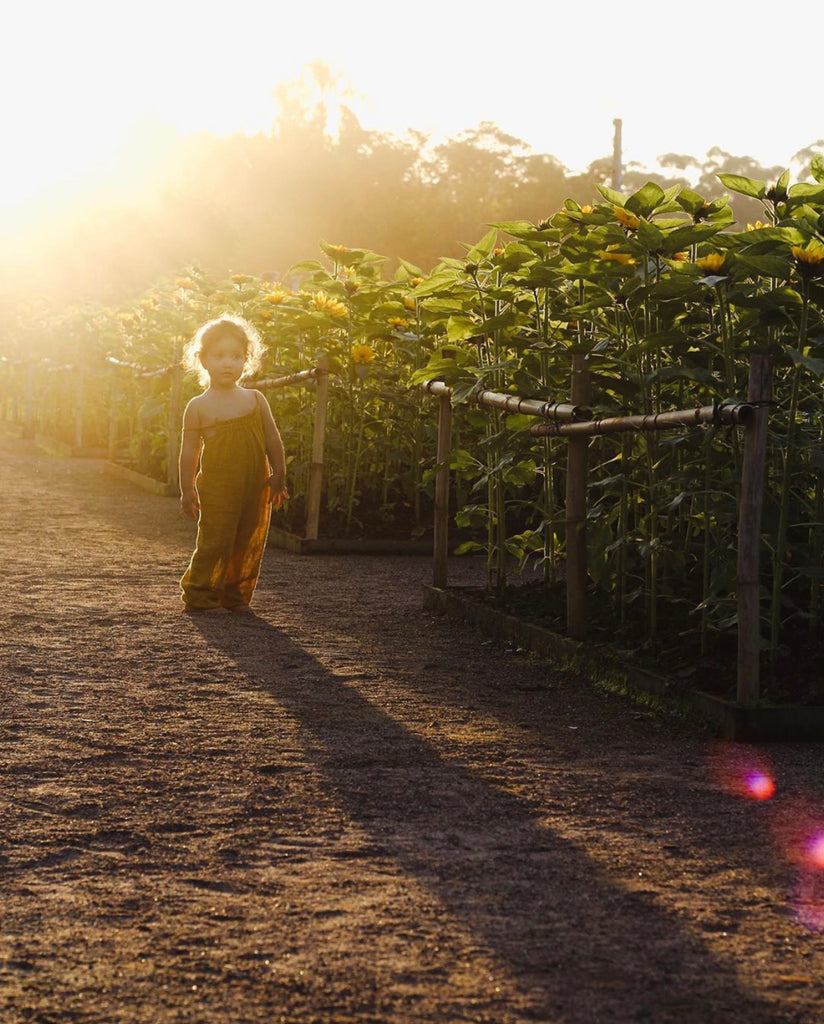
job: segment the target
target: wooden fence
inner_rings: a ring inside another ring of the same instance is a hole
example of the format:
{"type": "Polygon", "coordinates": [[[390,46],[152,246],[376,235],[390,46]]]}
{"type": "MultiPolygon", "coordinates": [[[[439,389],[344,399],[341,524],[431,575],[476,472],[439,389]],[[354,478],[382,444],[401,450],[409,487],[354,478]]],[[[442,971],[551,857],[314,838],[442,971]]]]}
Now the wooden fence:
{"type": "MultiPolygon", "coordinates": [[[[759,703],[761,635],[759,597],[760,532],[765,480],[767,430],[771,392],[771,369],[769,356],[754,354],[751,358],[747,401],[646,415],[597,418],[590,412],[591,382],[585,355],[573,355],[569,402],[550,402],[483,390],[471,394],[468,401],[479,406],[535,416],[537,421],[530,429],[534,436],[567,437],[566,494],[565,499],[567,632],[572,639],[584,640],[587,630],[586,601],[587,575],[586,506],[589,437],[627,431],[660,431],[706,424],[742,425],[745,429],[738,525],[737,574],[738,643],[737,700],[743,707],[754,707],[759,703]]],[[[439,421],[435,489],[433,583],[436,588],[446,589],[448,578],[449,474],[452,412],[451,389],[440,380],[425,381],[423,390],[439,398],[439,421]]]]}
{"type": "MultiPolygon", "coordinates": [[[[163,394],[165,446],[165,481],[156,482],[167,494],[178,493],[178,458],[183,407],[183,373],[179,350],[170,366],[150,367],[109,356],[98,366],[79,364],[54,365],[50,360],[0,359],[0,418],[15,424],[23,436],[58,442],[66,448],[65,454],[107,455],[112,466],[123,466],[131,452],[137,476],[150,476],[152,427],[159,414],[151,405],[149,387],[159,379],[169,382],[163,394]],[[108,434],[100,448],[88,449],[86,420],[90,409],[108,419],[108,434]],[[51,399],[51,380],[61,378],[70,390],[57,406],[51,399]],[[104,384],[95,395],[86,385],[92,369],[104,384]]],[[[305,540],[318,540],[323,479],[329,368],[329,361],[323,357],[314,367],[291,374],[249,381],[248,386],[265,392],[286,387],[316,387],[311,456],[307,487],[305,540]]]]}

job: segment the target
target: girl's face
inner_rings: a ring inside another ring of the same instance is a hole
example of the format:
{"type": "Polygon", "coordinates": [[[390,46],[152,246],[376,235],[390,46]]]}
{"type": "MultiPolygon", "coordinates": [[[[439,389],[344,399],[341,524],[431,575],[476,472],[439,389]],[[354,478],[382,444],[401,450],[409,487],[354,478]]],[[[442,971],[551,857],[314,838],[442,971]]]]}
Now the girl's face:
{"type": "Polygon", "coordinates": [[[209,375],[210,384],[227,386],[236,383],[243,373],[246,357],[245,349],[242,343],[236,339],[228,336],[219,339],[208,347],[201,355],[201,362],[209,375]]]}

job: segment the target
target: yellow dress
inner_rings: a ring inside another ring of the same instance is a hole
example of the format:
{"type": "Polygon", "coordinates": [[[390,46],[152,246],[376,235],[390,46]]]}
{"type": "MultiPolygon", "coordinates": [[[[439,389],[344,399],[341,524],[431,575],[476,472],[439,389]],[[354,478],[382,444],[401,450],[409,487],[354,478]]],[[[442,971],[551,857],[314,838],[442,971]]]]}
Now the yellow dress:
{"type": "Polygon", "coordinates": [[[200,507],[196,546],[187,570],[181,580],[182,599],[190,608],[205,609],[221,606],[229,608],[249,605],[257,583],[268,531],[271,508],[266,483],[269,473],[262,422],[258,404],[248,415],[219,422],[201,431],[200,468],[195,481],[200,507]]]}

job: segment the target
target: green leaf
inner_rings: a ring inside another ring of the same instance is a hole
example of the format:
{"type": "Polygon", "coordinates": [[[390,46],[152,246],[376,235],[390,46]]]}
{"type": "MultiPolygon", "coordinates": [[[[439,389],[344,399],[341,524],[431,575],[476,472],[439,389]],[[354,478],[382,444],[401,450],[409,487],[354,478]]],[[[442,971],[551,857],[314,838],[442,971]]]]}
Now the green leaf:
{"type": "Polygon", "coordinates": [[[492,227],[520,239],[533,239],[537,236],[542,238],[546,234],[548,229],[539,229],[532,222],[524,220],[514,221],[496,222],[492,223],[492,227]]]}
{"type": "Polygon", "coordinates": [[[688,213],[693,216],[701,209],[705,201],[701,195],[687,188],[683,188],[676,197],[677,203],[688,213]]]}
{"type": "Polygon", "coordinates": [[[803,366],[818,379],[824,378],[824,359],[816,358],[808,356],[787,345],[787,350],[793,362],[797,366],[803,366]]]}
{"type": "Polygon", "coordinates": [[[528,273],[524,276],[519,275],[517,279],[527,288],[538,288],[551,287],[556,284],[559,276],[558,271],[546,266],[542,264],[537,264],[529,269],[528,273]]]}
{"type": "Polygon", "coordinates": [[[428,313],[443,314],[460,314],[465,310],[465,303],[457,296],[453,298],[442,297],[436,298],[431,297],[427,299],[425,307],[428,313]]]}
{"type": "Polygon", "coordinates": [[[655,381],[688,380],[704,384],[712,383],[713,378],[712,374],[708,369],[701,367],[678,366],[670,365],[662,368],[658,371],[649,375],[646,379],[648,383],[655,381]]]}
{"type": "Polygon", "coordinates": [[[483,552],[486,550],[485,546],[478,542],[469,540],[462,543],[454,550],[454,555],[461,555],[469,553],[483,552]]]}
{"type": "Polygon", "coordinates": [[[287,278],[293,275],[298,275],[315,273],[320,272],[327,273],[326,269],[319,261],[307,259],[298,262],[289,267],[284,276],[287,278]]]}
{"type": "Polygon", "coordinates": [[[824,155],[820,154],[815,154],[812,159],[811,164],[811,173],[817,182],[824,182],[824,155]]]}
{"type": "Polygon", "coordinates": [[[492,227],[484,236],[481,240],[469,249],[466,256],[467,261],[472,262],[478,262],[489,257],[493,251],[497,243],[498,231],[497,227],[492,227]]]}
{"type": "Polygon", "coordinates": [[[741,244],[753,244],[770,241],[783,242],[790,245],[804,245],[808,237],[794,227],[766,227],[748,231],[732,233],[727,237],[732,241],[741,244]]]}
{"type": "Polygon", "coordinates": [[[795,206],[801,203],[813,203],[820,204],[824,203],[824,184],[799,183],[792,186],[789,190],[790,205],[795,206]]]}
{"type": "Polygon", "coordinates": [[[456,274],[447,271],[445,272],[437,272],[428,278],[421,284],[415,287],[410,294],[414,297],[421,298],[436,294],[442,291],[448,291],[453,288],[456,282],[456,274]]]}
{"type": "Polygon", "coordinates": [[[468,317],[456,316],[450,316],[447,323],[447,340],[451,343],[463,341],[481,334],[485,329],[479,322],[468,317]]]}
{"type": "Polygon", "coordinates": [[[451,402],[453,406],[464,403],[478,388],[479,383],[477,379],[469,380],[464,379],[460,382],[453,385],[451,402]]]}
{"type": "Polygon", "coordinates": [[[767,187],[764,183],[748,177],[734,174],[723,173],[716,175],[724,186],[737,193],[757,199],[762,199],[766,195],[767,187]]]}
{"type": "Polygon", "coordinates": [[[721,229],[720,225],[702,223],[694,225],[687,225],[677,228],[668,234],[665,239],[665,253],[670,254],[684,250],[690,245],[707,239],[719,233],[721,229]]]}
{"type": "Polygon", "coordinates": [[[658,252],[663,249],[665,236],[661,230],[642,216],[639,225],[636,236],[639,243],[643,248],[649,252],[658,252]]]}
{"type": "Polygon", "coordinates": [[[530,484],[534,481],[537,471],[536,463],[531,459],[525,459],[503,470],[503,478],[506,483],[516,486],[525,486],[530,484]]]}
{"type": "Polygon", "coordinates": [[[767,292],[753,295],[737,294],[730,299],[738,306],[763,310],[780,310],[785,311],[800,307],[803,303],[802,296],[794,289],[787,287],[780,287],[767,292]]]}
{"type": "Polygon", "coordinates": [[[614,190],[599,183],[596,187],[599,193],[610,203],[617,206],[624,207],[628,198],[622,193],[614,190]]]}
{"type": "Polygon", "coordinates": [[[343,251],[339,251],[341,247],[337,248],[333,245],[322,240],[319,244],[322,250],[332,262],[346,266],[353,266],[365,258],[368,251],[361,249],[354,249],[344,248],[343,251]]]}
{"type": "Polygon", "coordinates": [[[420,268],[413,264],[402,258],[399,258],[400,267],[404,269],[409,277],[425,277],[424,273],[420,268]]]}
{"type": "Polygon", "coordinates": [[[479,328],[475,333],[492,332],[513,326],[517,321],[518,315],[515,310],[511,309],[494,317],[488,318],[479,328]]]}
{"type": "Polygon", "coordinates": [[[506,426],[511,430],[518,432],[527,431],[536,421],[536,417],[523,414],[514,413],[506,415],[506,426]]]}
{"type": "Polygon", "coordinates": [[[696,279],[686,274],[679,274],[664,278],[650,289],[650,296],[659,300],[670,300],[684,298],[696,291],[696,279]]]}
{"type": "Polygon", "coordinates": [[[739,261],[746,266],[750,267],[762,276],[783,279],[789,277],[789,261],[779,256],[771,255],[750,255],[742,252],[738,257],[739,261]]]}
{"type": "Polygon", "coordinates": [[[653,182],[648,182],[639,190],[630,196],[626,201],[625,207],[640,217],[648,217],[665,199],[665,194],[659,185],[653,182]]]}

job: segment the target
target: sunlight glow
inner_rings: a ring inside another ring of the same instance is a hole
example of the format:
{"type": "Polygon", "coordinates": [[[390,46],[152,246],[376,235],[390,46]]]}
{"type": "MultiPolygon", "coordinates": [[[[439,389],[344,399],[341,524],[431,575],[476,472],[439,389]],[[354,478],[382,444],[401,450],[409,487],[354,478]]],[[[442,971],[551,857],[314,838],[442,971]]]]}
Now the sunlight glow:
{"type": "MultiPolygon", "coordinates": [[[[539,152],[552,153],[574,171],[610,153],[613,117],[624,119],[625,160],[653,163],[658,155],[673,151],[701,157],[714,145],[770,163],[783,163],[822,133],[807,104],[786,102],[784,90],[740,89],[734,111],[710,87],[719,45],[757,53],[763,44],[759,19],[741,18],[737,9],[717,5],[702,34],[707,45],[690,46],[679,7],[668,11],[649,0],[628,0],[616,22],[614,5],[596,0],[568,6],[523,0],[516,20],[501,19],[498,6],[484,0],[420,1],[411,9],[365,0],[345,5],[319,0],[311,8],[251,0],[228,6],[187,0],[126,5],[80,0],[72,5],[48,5],[48,31],[41,5],[13,5],[4,17],[4,61],[0,69],[0,86],[6,99],[0,119],[8,156],[0,167],[0,205],[8,205],[52,186],[74,186],[83,176],[113,173],[130,162],[135,126],[155,122],[180,132],[253,133],[269,129],[277,109],[271,95],[277,83],[295,78],[306,64],[319,59],[340,70],[352,85],[350,105],[366,128],[403,134],[409,127],[442,138],[491,120],[539,152]],[[674,48],[688,61],[676,80],[651,86],[651,68],[674,48]]],[[[802,0],[792,10],[810,37],[824,26],[824,6],[802,0]]]]}

